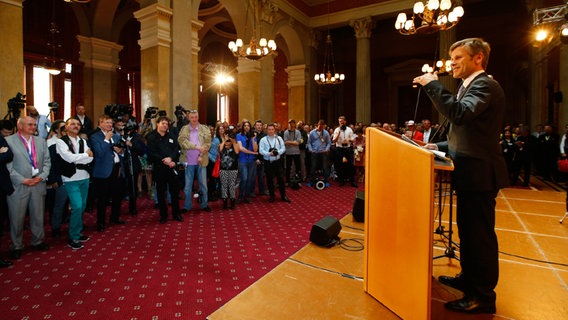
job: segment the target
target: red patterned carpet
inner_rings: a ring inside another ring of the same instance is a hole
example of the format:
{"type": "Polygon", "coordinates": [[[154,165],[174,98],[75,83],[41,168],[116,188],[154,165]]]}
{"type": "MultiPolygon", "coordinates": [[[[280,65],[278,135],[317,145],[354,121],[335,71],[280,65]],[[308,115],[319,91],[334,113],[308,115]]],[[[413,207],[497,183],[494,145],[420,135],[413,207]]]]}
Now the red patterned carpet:
{"type": "MultiPolygon", "coordinates": [[[[50,229],[46,228],[46,240],[52,247],[49,251],[41,252],[26,248],[21,258],[12,267],[0,270],[0,319],[203,319],[268,272],[308,242],[311,226],[325,216],[330,215],[341,218],[351,211],[356,188],[334,184],[322,192],[306,186],[296,191],[286,189],[293,204],[282,202],[269,203],[267,196],[259,196],[250,204],[240,204],[233,210],[221,210],[221,202],[209,203],[214,212],[208,213],[194,209],[184,214],[185,222],[169,221],[163,225],[158,224],[158,212],[153,203],[144,198],[138,202],[139,214],[136,218],[128,216],[127,202],[123,203],[123,219],[127,221],[127,225],[111,225],[103,233],[95,232],[95,213],[85,215],[86,233],[91,239],[82,250],[73,251],[66,246],[66,236],[55,240],[50,237],[50,229]]],[[[6,258],[9,237],[5,234],[1,239],[2,258],[6,258]]],[[[30,231],[26,231],[25,243],[29,243],[30,231]]]]}

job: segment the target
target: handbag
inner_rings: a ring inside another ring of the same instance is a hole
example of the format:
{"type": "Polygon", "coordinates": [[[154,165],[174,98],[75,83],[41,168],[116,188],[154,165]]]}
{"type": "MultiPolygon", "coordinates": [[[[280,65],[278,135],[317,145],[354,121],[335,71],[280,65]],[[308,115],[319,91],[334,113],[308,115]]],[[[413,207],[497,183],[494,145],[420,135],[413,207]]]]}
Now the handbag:
{"type": "Polygon", "coordinates": [[[568,173],[568,158],[564,159],[562,159],[558,160],[558,170],[559,172],[568,173]]]}
{"type": "Polygon", "coordinates": [[[214,165],[212,173],[212,177],[217,178],[219,178],[220,166],[220,157],[219,154],[214,165]]]}

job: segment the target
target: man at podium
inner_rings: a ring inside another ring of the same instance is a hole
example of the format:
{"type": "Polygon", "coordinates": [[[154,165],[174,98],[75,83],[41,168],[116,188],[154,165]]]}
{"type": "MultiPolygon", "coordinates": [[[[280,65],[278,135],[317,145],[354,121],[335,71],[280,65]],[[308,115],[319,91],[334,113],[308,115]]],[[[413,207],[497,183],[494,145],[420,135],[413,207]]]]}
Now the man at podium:
{"type": "Polygon", "coordinates": [[[450,48],[451,65],[454,78],[462,80],[456,97],[438,81],[437,72],[424,74],[415,78],[413,82],[422,85],[434,106],[450,123],[448,141],[426,145],[427,148],[446,151],[453,160],[455,168],[452,178],[453,186],[457,194],[457,221],[460,244],[461,271],[456,277],[440,276],[439,281],[464,292],[464,298],[444,304],[446,308],[455,311],[469,313],[496,313],[495,303],[496,295],[494,289],[498,281],[498,244],[495,229],[495,207],[498,190],[508,185],[506,167],[498,141],[503,122],[506,105],[504,92],[498,83],[485,73],[490,53],[490,45],[481,38],[469,38],[454,43],[450,48]]]}

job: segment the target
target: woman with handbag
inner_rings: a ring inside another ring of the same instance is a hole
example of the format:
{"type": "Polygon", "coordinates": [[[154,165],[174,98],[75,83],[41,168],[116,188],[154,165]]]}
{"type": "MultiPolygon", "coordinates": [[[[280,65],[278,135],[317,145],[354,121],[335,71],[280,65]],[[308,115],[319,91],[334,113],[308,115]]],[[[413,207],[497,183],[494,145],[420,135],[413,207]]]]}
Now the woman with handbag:
{"type": "Polygon", "coordinates": [[[219,197],[219,176],[212,175],[215,167],[219,165],[217,163],[219,160],[219,145],[221,144],[224,134],[225,130],[224,126],[220,122],[216,126],[214,134],[211,143],[211,147],[208,152],[209,162],[207,169],[207,176],[209,177],[208,184],[208,201],[216,201],[219,197]]]}

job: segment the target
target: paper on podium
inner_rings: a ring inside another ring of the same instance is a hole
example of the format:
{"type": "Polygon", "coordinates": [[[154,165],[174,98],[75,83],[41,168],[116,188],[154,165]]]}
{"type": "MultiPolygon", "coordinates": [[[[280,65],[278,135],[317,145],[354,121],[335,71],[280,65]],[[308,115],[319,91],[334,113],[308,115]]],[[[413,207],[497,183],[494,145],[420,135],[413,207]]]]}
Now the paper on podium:
{"type": "Polygon", "coordinates": [[[401,137],[403,140],[408,142],[416,146],[424,149],[425,150],[429,151],[434,154],[435,158],[439,160],[446,161],[450,161],[450,159],[446,157],[446,153],[441,151],[428,149],[424,148],[417,143],[413,140],[406,136],[407,135],[402,134],[401,137]]]}

